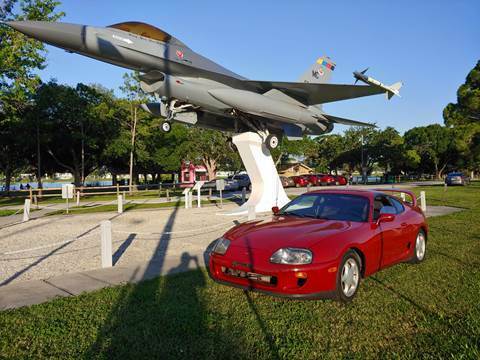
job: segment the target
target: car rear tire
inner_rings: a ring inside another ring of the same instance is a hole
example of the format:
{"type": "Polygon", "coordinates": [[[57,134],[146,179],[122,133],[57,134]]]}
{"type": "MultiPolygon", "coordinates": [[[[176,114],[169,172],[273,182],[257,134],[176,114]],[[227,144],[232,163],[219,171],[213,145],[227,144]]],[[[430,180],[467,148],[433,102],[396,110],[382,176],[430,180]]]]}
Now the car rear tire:
{"type": "Polygon", "coordinates": [[[425,258],[426,254],[426,236],[425,232],[421,229],[418,233],[415,241],[415,245],[413,251],[414,252],[413,257],[411,261],[411,263],[417,264],[423,262],[425,258]]]}
{"type": "Polygon", "coordinates": [[[358,254],[358,253],[353,250],[349,250],[343,257],[337,272],[336,291],[336,299],[344,303],[348,303],[354,298],[360,285],[362,264],[361,259],[358,254]]]}

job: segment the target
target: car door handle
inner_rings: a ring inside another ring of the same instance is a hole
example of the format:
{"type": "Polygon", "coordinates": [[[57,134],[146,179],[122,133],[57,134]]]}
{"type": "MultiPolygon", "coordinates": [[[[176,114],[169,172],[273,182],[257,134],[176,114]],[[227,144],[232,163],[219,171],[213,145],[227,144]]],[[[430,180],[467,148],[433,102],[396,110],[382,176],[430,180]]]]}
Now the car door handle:
{"type": "Polygon", "coordinates": [[[401,224],[402,227],[407,227],[408,225],[408,224],[404,222],[402,223],[401,224]]]}

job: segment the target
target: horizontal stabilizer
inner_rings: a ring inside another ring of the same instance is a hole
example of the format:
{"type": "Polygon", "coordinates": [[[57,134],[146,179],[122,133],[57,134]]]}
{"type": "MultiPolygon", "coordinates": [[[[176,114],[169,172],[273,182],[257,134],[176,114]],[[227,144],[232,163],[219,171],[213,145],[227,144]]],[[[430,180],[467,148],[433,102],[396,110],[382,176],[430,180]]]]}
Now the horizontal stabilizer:
{"type": "Polygon", "coordinates": [[[330,115],[326,114],[321,114],[330,121],[334,123],[353,126],[373,127],[377,126],[374,124],[343,118],[330,115]]]}
{"type": "Polygon", "coordinates": [[[325,84],[317,83],[285,82],[259,81],[249,81],[244,81],[256,89],[259,92],[264,93],[273,89],[277,89],[306,105],[313,105],[345,100],[384,93],[386,90],[378,87],[359,85],[325,84]]]}

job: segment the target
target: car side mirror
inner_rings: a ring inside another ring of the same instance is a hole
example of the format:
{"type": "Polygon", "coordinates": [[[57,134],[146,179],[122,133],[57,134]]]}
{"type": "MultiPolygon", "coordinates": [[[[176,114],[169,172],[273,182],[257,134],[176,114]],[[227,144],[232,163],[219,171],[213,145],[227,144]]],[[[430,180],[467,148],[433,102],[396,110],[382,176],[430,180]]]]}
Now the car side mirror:
{"type": "Polygon", "coordinates": [[[272,211],[274,215],[277,215],[278,214],[280,210],[278,206],[274,206],[273,208],[272,206],[272,211]]]}
{"type": "Polygon", "coordinates": [[[386,213],[381,213],[377,221],[377,224],[379,224],[383,222],[391,222],[395,220],[395,216],[394,214],[386,213]]]}

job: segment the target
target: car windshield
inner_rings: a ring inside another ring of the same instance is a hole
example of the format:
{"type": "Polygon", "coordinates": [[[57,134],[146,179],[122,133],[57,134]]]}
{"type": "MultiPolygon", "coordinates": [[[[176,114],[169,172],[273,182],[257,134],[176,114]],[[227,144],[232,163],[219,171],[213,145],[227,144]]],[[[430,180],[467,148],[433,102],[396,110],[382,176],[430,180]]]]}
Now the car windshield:
{"type": "Polygon", "coordinates": [[[369,202],[368,198],[362,196],[346,194],[319,193],[308,194],[297,197],[279,211],[279,215],[302,217],[331,220],[346,221],[364,222],[368,221],[369,202]]]}

